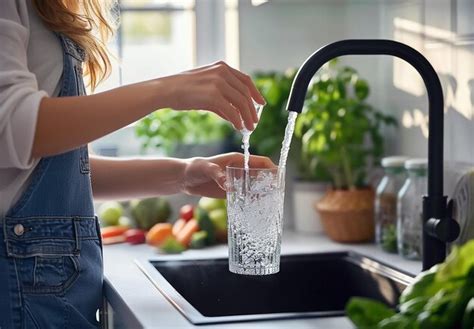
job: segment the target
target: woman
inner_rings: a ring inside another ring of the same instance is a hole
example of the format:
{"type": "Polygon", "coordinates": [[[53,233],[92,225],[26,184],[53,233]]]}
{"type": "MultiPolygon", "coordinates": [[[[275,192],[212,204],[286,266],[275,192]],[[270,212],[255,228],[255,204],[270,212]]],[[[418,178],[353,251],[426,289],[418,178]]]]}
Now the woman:
{"type": "MultiPolygon", "coordinates": [[[[86,144],[131,123],[156,109],[170,107],[179,110],[198,108],[213,112],[232,123],[236,129],[253,128],[257,118],[252,98],[263,105],[264,101],[249,77],[221,62],[175,75],[142,82],[86,97],[82,76],[83,68],[93,89],[110,71],[110,63],[104,46],[112,29],[106,18],[107,9],[102,0],[1,0],[0,5],[0,281],[0,328],[97,328],[96,312],[100,305],[102,284],[102,258],[98,226],[93,210],[92,197],[103,199],[118,199],[142,197],[183,192],[214,197],[224,197],[224,169],[226,165],[241,165],[242,155],[233,153],[207,158],[179,159],[110,159],[88,155],[86,144]]],[[[251,157],[251,166],[268,167],[274,166],[268,158],[251,157]]]]}

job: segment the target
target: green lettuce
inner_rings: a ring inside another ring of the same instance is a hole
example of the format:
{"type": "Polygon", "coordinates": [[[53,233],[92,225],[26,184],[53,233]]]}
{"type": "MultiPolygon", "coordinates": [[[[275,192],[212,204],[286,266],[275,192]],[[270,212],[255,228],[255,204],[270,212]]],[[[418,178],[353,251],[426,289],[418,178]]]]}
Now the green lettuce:
{"type": "Polygon", "coordinates": [[[449,329],[458,327],[465,329],[474,327],[474,239],[460,247],[454,247],[451,253],[443,263],[434,266],[430,269],[419,274],[400,296],[398,308],[400,312],[396,313],[382,303],[373,301],[369,299],[357,297],[350,300],[346,307],[346,313],[358,329],[396,329],[400,328],[415,329],[449,329]]]}

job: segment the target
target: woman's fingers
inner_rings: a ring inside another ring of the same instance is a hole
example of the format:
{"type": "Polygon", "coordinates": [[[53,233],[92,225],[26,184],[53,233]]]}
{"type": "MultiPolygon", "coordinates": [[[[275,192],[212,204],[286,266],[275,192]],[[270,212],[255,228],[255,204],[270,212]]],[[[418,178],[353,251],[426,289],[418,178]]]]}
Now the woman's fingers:
{"type": "Polygon", "coordinates": [[[232,68],[227,65],[224,65],[222,71],[225,79],[228,84],[237,91],[244,97],[254,123],[258,123],[258,118],[257,114],[256,109],[252,100],[252,96],[248,87],[240,80],[236,77],[232,71],[232,68]]]}
{"type": "MultiPolygon", "coordinates": [[[[226,178],[225,171],[226,166],[232,166],[243,167],[244,156],[240,153],[235,152],[231,153],[222,154],[206,158],[198,158],[190,159],[183,179],[184,183],[184,189],[187,193],[221,198],[225,197],[226,185],[226,178]]],[[[276,167],[270,159],[262,156],[251,156],[250,161],[251,168],[265,168],[274,169],[276,167]]]]}
{"type": "Polygon", "coordinates": [[[249,163],[249,167],[264,168],[277,168],[277,167],[272,161],[270,158],[262,156],[257,156],[253,155],[255,156],[250,156],[249,163]]]}
{"type": "MultiPolygon", "coordinates": [[[[214,113],[226,121],[227,121],[233,125],[232,120],[226,113],[219,110],[213,110],[212,112],[214,113]]],[[[236,129],[237,129],[237,127],[233,127],[236,129]]]]}
{"type": "Polygon", "coordinates": [[[224,96],[235,108],[233,111],[239,110],[240,115],[245,125],[248,130],[253,130],[256,122],[252,116],[252,112],[255,113],[255,110],[249,107],[248,99],[238,91],[230,86],[227,82],[223,81],[221,85],[222,92],[224,96]]]}
{"type": "Polygon", "coordinates": [[[223,118],[233,124],[234,128],[237,130],[243,130],[242,120],[240,115],[238,111],[228,100],[223,97],[219,97],[216,95],[211,95],[214,99],[212,103],[212,107],[211,110],[215,113],[223,118]]]}
{"type": "Polygon", "coordinates": [[[242,120],[247,130],[253,130],[258,120],[256,109],[254,105],[254,100],[263,105],[265,101],[256,88],[250,77],[232,68],[224,62],[219,62],[214,64],[198,68],[167,78],[171,86],[170,90],[174,93],[170,99],[170,107],[180,110],[185,110],[199,108],[214,112],[226,120],[231,122],[237,130],[243,129],[242,120]]]}
{"type": "MultiPolygon", "coordinates": [[[[249,168],[268,168],[273,169],[278,167],[273,163],[271,159],[263,156],[251,155],[249,161],[249,168]]],[[[243,154],[235,152],[230,153],[218,156],[216,157],[224,157],[226,161],[225,160],[222,167],[229,166],[234,166],[239,167],[243,166],[244,156],[243,154]]]]}
{"type": "Polygon", "coordinates": [[[252,97],[258,103],[262,105],[264,105],[267,103],[256,87],[253,82],[250,76],[239,71],[229,66],[228,66],[233,74],[243,83],[246,85],[249,90],[252,97]]]}

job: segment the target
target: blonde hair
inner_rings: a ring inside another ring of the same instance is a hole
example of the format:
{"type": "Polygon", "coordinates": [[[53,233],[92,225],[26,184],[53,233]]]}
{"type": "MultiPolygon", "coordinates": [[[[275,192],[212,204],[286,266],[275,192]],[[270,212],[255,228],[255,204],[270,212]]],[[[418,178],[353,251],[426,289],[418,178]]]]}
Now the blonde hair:
{"type": "Polygon", "coordinates": [[[93,91],[101,81],[107,78],[111,70],[111,63],[106,44],[114,32],[115,24],[112,18],[112,9],[115,4],[115,0],[33,0],[35,7],[39,15],[49,30],[63,34],[71,39],[84,49],[86,56],[84,67],[84,73],[88,78],[88,83],[93,91]]]}

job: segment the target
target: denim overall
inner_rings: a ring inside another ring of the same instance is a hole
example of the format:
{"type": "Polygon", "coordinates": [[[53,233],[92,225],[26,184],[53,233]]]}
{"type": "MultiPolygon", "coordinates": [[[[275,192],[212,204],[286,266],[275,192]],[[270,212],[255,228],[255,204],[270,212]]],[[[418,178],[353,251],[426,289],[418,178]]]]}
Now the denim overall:
{"type": "MultiPolygon", "coordinates": [[[[0,221],[0,329],[73,328],[83,329],[100,327],[95,315],[101,304],[102,292],[102,253],[98,222],[94,215],[87,145],[62,154],[41,159],[33,173],[29,185],[19,200],[0,221]]],[[[58,34],[63,50],[63,69],[60,96],[76,96],[85,94],[81,64],[84,59],[84,52],[69,39],[58,34]]]]}

